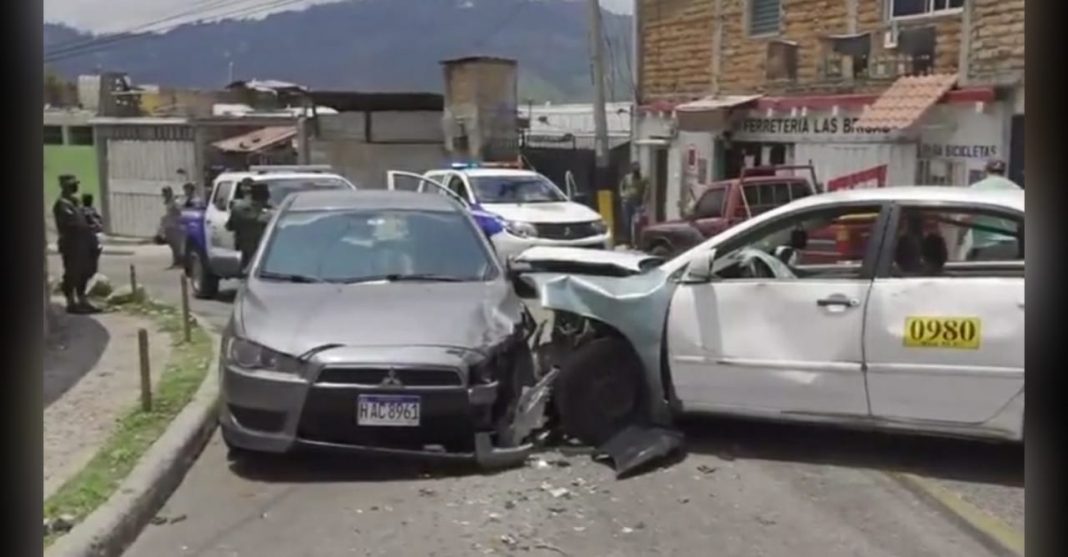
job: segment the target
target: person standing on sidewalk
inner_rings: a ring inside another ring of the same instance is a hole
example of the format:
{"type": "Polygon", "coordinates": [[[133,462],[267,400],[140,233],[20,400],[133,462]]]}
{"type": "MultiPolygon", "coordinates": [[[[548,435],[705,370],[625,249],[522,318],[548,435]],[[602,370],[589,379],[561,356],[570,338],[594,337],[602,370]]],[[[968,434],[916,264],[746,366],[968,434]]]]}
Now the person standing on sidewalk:
{"type": "MultiPolygon", "coordinates": [[[[977,216],[972,219],[972,224],[984,228],[974,228],[965,236],[965,240],[970,242],[966,251],[968,261],[1014,260],[1020,257],[1017,237],[997,233],[992,230],[1014,230],[1017,226],[1011,222],[993,217],[977,216]]],[[[969,185],[972,190],[1019,190],[1024,188],[1004,176],[1007,168],[1003,160],[989,160],[985,166],[986,178],[969,185]]]]}
{"type": "Polygon", "coordinates": [[[104,230],[102,217],[94,205],[94,198],[92,194],[86,193],[81,196],[81,208],[91,232],[90,250],[87,260],[87,265],[78,289],[87,291],[90,280],[97,274],[99,267],[99,262],[103,249],[102,235],[104,230]]]}
{"type": "Polygon", "coordinates": [[[183,192],[184,196],[182,206],[183,209],[198,209],[202,207],[202,204],[196,193],[196,186],[192,182],[183,183],[183,192]]]}
{"type": "Polygon", "coordinates": [[[644,209],[648,190],[648,181],[642,174],[639,162],[632,162],[631,171],[624,177],[619,186],[619,193],[622,207],[627,239],[632,244],[636,243],[635,222],[644,209]]]}
{"type": "Polygon", "coordinates": [[[53,206],[53,214],[58,234],[58,250],[61,254],[63,267],[62,289],[66,302],[66,312],[73,314],[83,314],[97,312],[96,308],[89,303],[85,288],[88,281],[83,280],[89,268],[89,260],[95,236],[76,198],[79,183],[76,177],[68,174],[59,176],[61,194],[53,206]]]}
{"type": "Polygon", "coordinates": [[[161,191],[164,205],[164,214],[161,220],[160,229],[160,234],[171,249],[172,255],[172,269],[181,266],[183,260],[182,247],[181,208],[176,199],[173,189],[169,186],[164,186],[161,191]]]}

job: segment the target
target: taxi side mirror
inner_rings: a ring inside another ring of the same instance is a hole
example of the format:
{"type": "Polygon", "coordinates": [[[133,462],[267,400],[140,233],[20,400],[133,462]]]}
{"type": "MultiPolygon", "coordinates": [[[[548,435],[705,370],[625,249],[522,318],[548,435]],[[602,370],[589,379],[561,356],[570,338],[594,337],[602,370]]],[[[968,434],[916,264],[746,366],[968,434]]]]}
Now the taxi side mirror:
{"type": "Polygon", "coordinates": [[[714,275],[713,270],[713,266],[715,259],[715,248],[698,254],[691,260],[684,273],[681,279],[681,283],[686,284],[702,284],[712,282],[714,275]]]}

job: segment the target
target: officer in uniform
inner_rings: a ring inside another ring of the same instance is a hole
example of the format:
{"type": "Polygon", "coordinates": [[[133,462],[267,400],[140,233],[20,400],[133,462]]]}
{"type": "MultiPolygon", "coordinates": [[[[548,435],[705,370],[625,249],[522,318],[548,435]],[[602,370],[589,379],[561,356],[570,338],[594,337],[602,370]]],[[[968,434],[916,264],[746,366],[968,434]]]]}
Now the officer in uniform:
{"type": "Polygon", "coordinates": [[[83,283],[79,283],[79,289],[87,291],[89,281],[97,274],[99,267],[99,260],[103,251],[103,243],[101,239],[104,229],[102,217],[94,205],[94,198],[92,194],[86,193],[81,196],[81,210],[92,233],[90,237],[88,258],[86,268],[82,278],[83,283]]]}
{"type": "Polygon", "coordinates": [[[53,205],[53,214],[58,234],[58,248],[62,257],[63,271],[62,287],[67,313],[78,314],[92,313],[98,310],[89,303],[86,293],[87,277],[91,253],[95,246],[95,235],[76,197],[79,181],[72,175],[60,175],[59,180],[61,195],[53,205]]]}
{"type": "Polygon", "coordinates": [[[243,271],[247,271],[248,266],[257,249],[263,235],[273,213],[273,209],[270,204],[269,190],[266,184],[261,182],[254,182],[249,186],[247,198],[235,200],[231,208],[231,214],[225,227],[234,233],[235,244],[241,255],[241,266],[243,271]]]}

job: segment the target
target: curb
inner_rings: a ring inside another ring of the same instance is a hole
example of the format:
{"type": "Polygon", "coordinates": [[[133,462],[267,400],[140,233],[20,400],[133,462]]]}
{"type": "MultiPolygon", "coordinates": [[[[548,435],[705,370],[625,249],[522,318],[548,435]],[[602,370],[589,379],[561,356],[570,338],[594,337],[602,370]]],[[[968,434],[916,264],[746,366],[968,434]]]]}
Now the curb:
{"type": "Polygon", "coordinates": [[[972,505],[950,490],[930,480],[909,473],[888,473],[888,475],[914,494],[959,525],[989,549],[1000,555],[1007,557],[1024,557],[1024,534],[1009,525],[972,505]]]}
{"type": "MultiPolygon", "coordinates": [[[[217,418],[216,409],[219,393],[217,378],[210,368],[194,396],[147,451],[131,472],[120,484],[108,500],[45,551],[44,557],[118,557],[134,541],[179,485],[214,432],[217,418]]],[[[194,319],[209,335],[213,344],[213,356],[209,367],[219,358],[219,336],[206,320],[194,314],[194,319]]]]}

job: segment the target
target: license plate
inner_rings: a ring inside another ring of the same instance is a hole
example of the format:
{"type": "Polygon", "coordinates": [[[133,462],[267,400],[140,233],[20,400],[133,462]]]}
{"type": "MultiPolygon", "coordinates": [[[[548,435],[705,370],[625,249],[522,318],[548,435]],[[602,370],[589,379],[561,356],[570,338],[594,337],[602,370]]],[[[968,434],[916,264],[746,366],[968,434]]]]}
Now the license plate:
{"type": "Polygon", "coordinates": [[[972,317],[937,317],[911,316],[906,318],[904,330],[904,346],[912,348],[940,348],[977,350],[980,346],[982,329],[980,319],[972,317]]]}
{"type": "Polygon", "coordinates": [[[357,402],[357,425],[366,426],[416,427],[420,425],[420,415],[421,405],[419,396],[387,395],[359,395],[357,402]]]}

